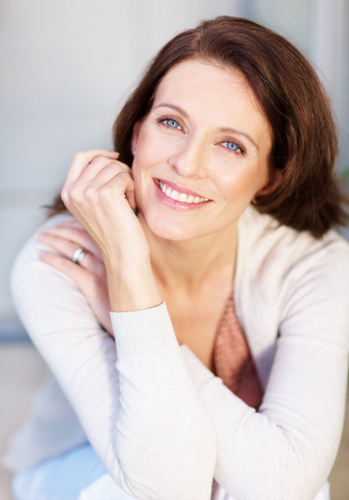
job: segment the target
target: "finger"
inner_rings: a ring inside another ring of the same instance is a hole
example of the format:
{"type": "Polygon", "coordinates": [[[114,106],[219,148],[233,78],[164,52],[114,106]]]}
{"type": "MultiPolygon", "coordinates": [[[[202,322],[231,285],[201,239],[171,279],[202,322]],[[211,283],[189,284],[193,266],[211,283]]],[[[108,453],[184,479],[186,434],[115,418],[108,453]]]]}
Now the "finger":
{"type": "Polygon", "coordinates": [[[62,272],[73,280],[78,286],[83,285],[86,280],[90,274],[87,270],[80,266],[78,266],[71,261],[66,258],[51,252],[41,251],[39,255],[41,259],[56,269],[62,272]]]}
{"type": "Polygon", "coordinates": [[[99,173],[110,165],[112,165],[120,171],[120,170],[128,172],[132,170],[125,163],[116,161],[104,156],[98,156],[82,170],[78,181],[87,183],[95,178],[99,173]]]}
{"type": "Polygon", "coordinates": [[[71,242],[75,243],[78,248],[82,248],[86,250],[96,256],[99,260],[103,260],[103,258],[99,248],[92,238],[79,223],[79,227],[69,226],[61,226],[45,227],[41,228],[41,232],[39,234],[43,235],[56,236],[62,238],[71,242]]]}
{"type": "MultiPolygon", "coordinates": [[[[119,179],[119,188],[115,193],[119,192],[123,194],[126,192],[126,187],[134,189],[134,182],[129,170],[122,169],[118,163],[119,162],[113,162],[108,165],[97,174],[93,180],[91,180],[88,189],[91,193],[96,192],[102,189],[108,185],[112,180],[119,179]]],[[[116,186],[116,182],[112,183],[116,186]]]]}
{"type": "Polygon", "coordinates": [[[126,197],[132,209],[137,207],[137,202],[135,194],[135,189],[131,190],[130,189],[126,191],[126,197]]]}
{"type": "Polygon", "coordinates": [[[89,199],[91,205],[98,204],[102,201],[103,204],[107,203],[107,210],[109,210],[111,206],[115,206],[115,201],[123,203],[125,200],[130,208],[136,208],[135,187],[134,180],[128,172],[121,171],[116,173],[111,169],[105,169],[105,171],[101,172],[85,192],[85,199],[89,199]]]}
{"type": "Polygon", "coordinates": [[[103,156],[112,159],[116,159],[120,153],[108,151],[103,149],[95,149],[87,151],[83,152],[80,152],[74,155],[73,160],[70,166],[67,177],[67,181],[70,183],[75,182],[80,176],[82,170],[98,156],[103,156]]]}
{"type": "Polygon", "coordinates": [[[71,221],[60,223],[53,227],[72,227],[77,229],[81,229],[84,230],[84,227],[76,220],[71,220],[71,221]]]}
{"type": "Polygon", "coordinates": [[[125,172],[131,175],[131,169],[126,164],[112,160],[98,155],[90,164],[85,167],[77,181],[69,185],[68,177],[61,193],[62,198],[66,206],[73,212],[71,202],[74,202],[74,199],[78,200],[84,198],[86,189],[94,186],[98,186],[109,181],[112,176],[119,172],[125,172]]]}
{"type": "Polygon", "coordinates": [[[79,263],[79,266],[75,263],[72,260],[74,253],[77,250],[81,247],[75,243],[60,237],[48,234],[42,233],[38,233],[37,239],[42,243],[50,247],[58,252],[62,255],[66,257],[73,265],[77,267],[81,267],[94,274],[100,276],[104,276],[105,273],[104,264],[91,253],[87,252],[79,263]]]}

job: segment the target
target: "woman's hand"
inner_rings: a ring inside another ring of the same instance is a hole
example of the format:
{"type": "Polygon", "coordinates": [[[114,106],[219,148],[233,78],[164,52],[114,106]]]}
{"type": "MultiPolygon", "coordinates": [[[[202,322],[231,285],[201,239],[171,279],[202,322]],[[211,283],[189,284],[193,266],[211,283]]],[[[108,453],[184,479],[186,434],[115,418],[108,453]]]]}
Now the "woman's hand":
{"type": "Polygon", "coordinates": [[[73,159],[61,195],[65,205],[86,230],[99,247],[107,265],[110,261],[128,258],[133,262],[149,260],[149,245],[142,227],[132,209],[136,207],[136,200],[134,183],[131,169],[124,163],[117,161],[118,153],[101,150],[92,150],[75,154],[73,159]]]}
{"type": "Polygon", "coordinates": [[[76,154],[70,167],[61,195],[66,206],[86,230],[100,249],[106,270],[111,311],[123,312],[146,309],[158,305],[162,302],[151,268],[149,243],[142,227],[132,208],[136,208],[136,199],[135,186],[130,167],[121,162],[117,161],[118,153],[101,150],[92,150],[76,154]]]}
{"type": "Polygon", "coordinates": [[[98,247],[89,235],[78,222],[72,221],[51,228],[43,227],[37,237],[39,241],[59,252],[59,254],[50,252],[40,252],[40,258],[45,262],[69,277],[75,282],[85,297],[98,320],[105,330],[113,337],[113,334],[110,317],[110,309],[107,282],[105,268],[102,255],[98,247]],[[71,260],[73,253],[80,248],[85,249],[86,253],[78,265],[71,260]]]}

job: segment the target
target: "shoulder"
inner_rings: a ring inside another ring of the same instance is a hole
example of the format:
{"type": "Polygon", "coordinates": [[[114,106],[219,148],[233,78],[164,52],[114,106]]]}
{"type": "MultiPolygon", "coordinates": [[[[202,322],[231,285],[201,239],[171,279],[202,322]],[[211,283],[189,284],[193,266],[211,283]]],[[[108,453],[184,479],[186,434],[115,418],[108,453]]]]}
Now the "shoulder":
{"type": "MultiPolygon", "coordinates": [[[[13,295],[16,296],[18,290],[26,286],[27,282],[26,277],[32,274],[35,276],[37,272],[41,275],[41,269],[46,270],[50,270],[51,268],[42,262],[39,257],[39,250],[48,250],[43,244],[38,242],[37,237],[40,228],[32,235],[21,249],[14,262],[11,274],[11,286],[13,295]]],[[[69,214],[59,214],[47,219],[42,226],[52,227],[61,223],[66,222],[71,220],[75,220],[74,217],[69,214]]],[[[54,251],[51,248],[50,251],[54,251]]]]}
{"type": "Polygon", "coordinates": [[[347,311],[349,312],[349,244],[340,234],[333,230],[328,231],[321,239],[316,239],[307,232],[298,232],[286,226],[280,226],[271,216],[259,214],[255,209],[251,208],[243,214],[243,218],[239,222],[239,235],[238,258],[235,283],[236,293],[243,297],[245,302],[253,303],[255,311],[259,310],[258,316],[268,311],[275,319],[275,323],[281,324],[284,319],[299,310],[314,310],[315,304],[322,304],[326,313],[332,317],[337,314],[348,324],[347,311]]]}
{"type": "Polygon", "coordinates": [[[324,342],[329,346],[339,346],[347,352],[349,341],[349,244],[335,231],[331,230],[320,239],[316,239],[306,232],[298,232],[290,228],[280,225],[268,215],[261,215],[251,207],[243,215],[239,221],[238,231],[239,237],[238,256],[234,292],[237,314],[246,334],[262,380],[266,384],[275,353],[277,338],[294,337],[300,336],[308,341],[319,343],[324,342]]]}
{"type": "Polygon", "coordinates": [[[241,268],[262,277],[264,271],[268,274],[269,278],[284,279],[290,274],[295,278],[313,268],[321,268],[323,272],[331,272],[340,270],[342,278],[349,278],[349,244],[336,230],[330,230],[320,239],[316,239],[308,232],[299,232],[286,226],[279,225],[277,221],[268,215],[259,213],[252,207],[248,207],[239,221],[239,253],[238,257],[241,268]]]}
{"type": "MultiPolygon", "coordinates": [[[[68,277],[42,261],[39,257],[39,250],[54,251],[36,240],[37,231],[25,244],[16,258],[11,273],[11,293],[17,312],[29,334],[33,337],[39,336],[50,329],[61,328],[64,315],[70,314],[77,323],[82,317],[87,318],[87,322],[97,322],[85,298],[79,290],[76,284],[68,277]]],[[[45,221],[44,225],[51,226],[74,219],[70,214],[59,214],[45,221]]]]}
{"type": "MultiPolygon", "coordinates": [[[[15,269],[18,261],[27,260],[30,254],[33,257],[37,258],[39,249],[43,246],[39,244],[36,237],[40,230],[39,227],[27,241],[17,256],[14,267],[15,269]]],[[[65,222],[76,220],[70,213],[64,213],[55,215],[46,220],[41,226],[52,227],[65,222]]]]}

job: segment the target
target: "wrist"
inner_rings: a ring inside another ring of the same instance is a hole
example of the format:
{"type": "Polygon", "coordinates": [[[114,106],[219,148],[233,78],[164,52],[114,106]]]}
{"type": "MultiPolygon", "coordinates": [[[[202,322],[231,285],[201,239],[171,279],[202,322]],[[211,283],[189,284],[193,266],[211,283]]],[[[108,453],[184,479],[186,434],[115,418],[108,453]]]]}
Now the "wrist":
{"type": "Polygon", "coordinates": [[[157,287],[155,279],[149,262],[147,263],[123,262],[119,262],[117,267],[107,264],[106,269],[108,284],[110,307],[112,312],[127,312],[148,309],[160,305],[163,301],[157,287]]]}

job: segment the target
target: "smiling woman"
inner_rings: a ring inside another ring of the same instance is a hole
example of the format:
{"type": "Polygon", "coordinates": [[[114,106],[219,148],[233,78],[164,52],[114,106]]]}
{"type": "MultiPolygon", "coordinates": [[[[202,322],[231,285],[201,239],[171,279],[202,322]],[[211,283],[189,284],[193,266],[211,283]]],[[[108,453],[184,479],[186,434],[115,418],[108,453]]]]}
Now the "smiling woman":
{"type": "Polygon", "coordinates": [[[13,294],[22,321],[57,378],[86,432],[88,443],[78,439],[51,439],[62,422],[76,422],[68,409],[38,439],[40,443],[50,441],[50,447],[29,443],[33,456],[14,479],[15,500],[56,499],[232,500],[236,499],[330,500],[327,479],[338,450],[343,418],[348,362],[349,300],[349,246],[333,228],[346,220],[342,195],[332,174],[337,150],[335,129],[328,102],[311,65],[287,40],[259,25],[240,18],[220,17],[178,35],[161,50],[117,118],[114,128],[115,152],[94,149],[74,156],[62,193],[51,209],[51,217],[39,234],[28,242],[16,261],[12,282],[13,294]]]}
{"type": "Polygon", "coordinates": [[[219,239],[235,238],[234,228],[240,216],[252,199],[275,188],[282,176],[275,175],[269,180],[268,158],[272,140],[268,122],[261,110],[257,98],[243,75],[238,71],[198,60],[187,60],[173,67],[164,77],[158,86],[150,113],[135,126],[131,149],[138,151],[134,158],[132,170],[137,196],[137,204],[146,225],[154,235],[173,240],[191,240],[205,236],[208,247],[220,245],[219,239]],[[185,189],[190,189],[201,202],[194,204],[187,204],[185,189]],[[168,196],[158,184],[159,178],[163,187],[175,189],[168,196]],[[180,213],[190,210],[184,217],[180,213]],[[165,210],[164,204],[173,210],[165,210]]]}

